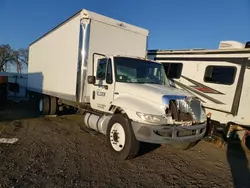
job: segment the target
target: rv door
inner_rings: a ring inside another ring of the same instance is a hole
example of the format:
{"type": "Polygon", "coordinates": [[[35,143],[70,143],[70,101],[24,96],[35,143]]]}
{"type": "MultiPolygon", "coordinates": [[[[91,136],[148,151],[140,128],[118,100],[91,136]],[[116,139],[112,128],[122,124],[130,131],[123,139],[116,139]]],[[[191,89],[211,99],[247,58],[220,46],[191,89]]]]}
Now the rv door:
{"type": "MultiPolygon", "coordinates": [[[[208,61],[206,62],[199,63],[199,69],[195,69],[192,71],[186,69],[182,73],[182,80],[187,83],[187,81],[189,85],[194,92],[198,97],[202,99],[205,107],[224,112],[228,113],[232,113],[232,110],[235,99],[237,88],[239,78],[241,70],[241,65],[237,64],[233,64],[228,62],[215,62],[208,61]]],[[[184,66],[188,66],[187,62],[184,66]]]]}

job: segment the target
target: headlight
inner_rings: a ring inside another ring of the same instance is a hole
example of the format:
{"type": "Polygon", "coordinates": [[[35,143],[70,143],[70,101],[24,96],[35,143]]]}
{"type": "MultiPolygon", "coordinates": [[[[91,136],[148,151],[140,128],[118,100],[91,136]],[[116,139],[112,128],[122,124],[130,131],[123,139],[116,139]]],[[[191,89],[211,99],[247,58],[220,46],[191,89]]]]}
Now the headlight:
{"type": "Polygon", "coordinates": [[[150,123],[162,124],[166,123],[166,121],[162,116],[156,115],[146,114],[139,112],[135,113],[143,120],[150,123]]]}

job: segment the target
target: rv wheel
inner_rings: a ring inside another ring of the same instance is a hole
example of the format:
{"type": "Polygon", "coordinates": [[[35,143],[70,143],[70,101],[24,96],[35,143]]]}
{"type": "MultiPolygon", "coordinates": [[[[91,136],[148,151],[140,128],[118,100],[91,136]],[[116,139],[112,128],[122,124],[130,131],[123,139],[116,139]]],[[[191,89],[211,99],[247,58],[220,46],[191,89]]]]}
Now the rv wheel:
{"type": "Polygon", "coordinates": [[[132,127],[128,119],[119,114],[113,116],[109,122],[106,137],[107,135],[108,146],[111,152],[116,159],[121,160],[131,159],[135,157],[138,153],[140,144],[138,140],[136,140],[132,127]]]}
{"type": "Polygon", "coordinates": [[[48,115],[50,110],[50,101],[48,96],[42,96],[42,97],[39,102],[39,110],[40,114],[44,115],[48,115]]]}

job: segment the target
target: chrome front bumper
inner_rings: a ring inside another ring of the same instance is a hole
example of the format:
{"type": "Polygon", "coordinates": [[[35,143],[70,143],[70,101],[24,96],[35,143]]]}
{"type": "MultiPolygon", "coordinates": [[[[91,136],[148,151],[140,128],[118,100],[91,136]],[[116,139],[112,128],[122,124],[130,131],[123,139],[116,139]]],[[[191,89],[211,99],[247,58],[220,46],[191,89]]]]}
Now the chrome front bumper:
{"type": "Polygon", "coordinates": [[[132,125],[136,139],[139,141],[158,144],[169,144],[181,142],[193,142],[202,139],[204,136],[206,131],[207,123],[189,126],[168,125],[160,125],[162,126],[144,124],[136,122],[132,122],[132,125]]]}

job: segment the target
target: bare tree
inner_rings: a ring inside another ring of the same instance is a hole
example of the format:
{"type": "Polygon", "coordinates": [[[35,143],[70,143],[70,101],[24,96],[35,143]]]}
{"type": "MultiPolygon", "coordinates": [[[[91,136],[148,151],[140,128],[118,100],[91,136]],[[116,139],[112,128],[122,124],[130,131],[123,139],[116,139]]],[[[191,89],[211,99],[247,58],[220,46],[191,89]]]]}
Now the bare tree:
{"type": "Polygon", "coordinates": [[[12,62],[14,57],[13,56],[13,51],[11,47],[9,46],[11,45],[6,44],[8,45],[1,45],[0,48],[0,71],[6,71],[6,67],[9,62],[12,62]]]}
{"type": "Polygon", "coordinates": [[[18,58],[21,63],[27,65],[28,65],[28,49],[19,49],[18,52],[18,57],[20,58],[18,58]]]}
{"type": "Polygon", "coordinates": [[[24,67],[24,66],[28,66],[28,49],[23,49],[13,50],[8,44],[6,45],[1,45],[0,48],[0,71],[7,71],[7,68],[10,67],[12,66],[10,65],[15,65],[17,68],[17,72],[20,73],[24,67]]]}
{"type": "Polygon", "coordinates": [[[17,72],[20,73],[21,73],[22,68],[22,64],[19,57],[19,51],[13,51],[13,60],[12,58],[11,64],[16,65],[17,69],[17,72]]]}
{"type": "Polygon", "coordinates": [[[21,72],[24,67],[24,66],[28,66],[28,50],[26,49],[18,49],[18,50],[14,52],[14,64],[15,64],[17,68],[17,72],[20,73],[21,73],[21,72]]]}

